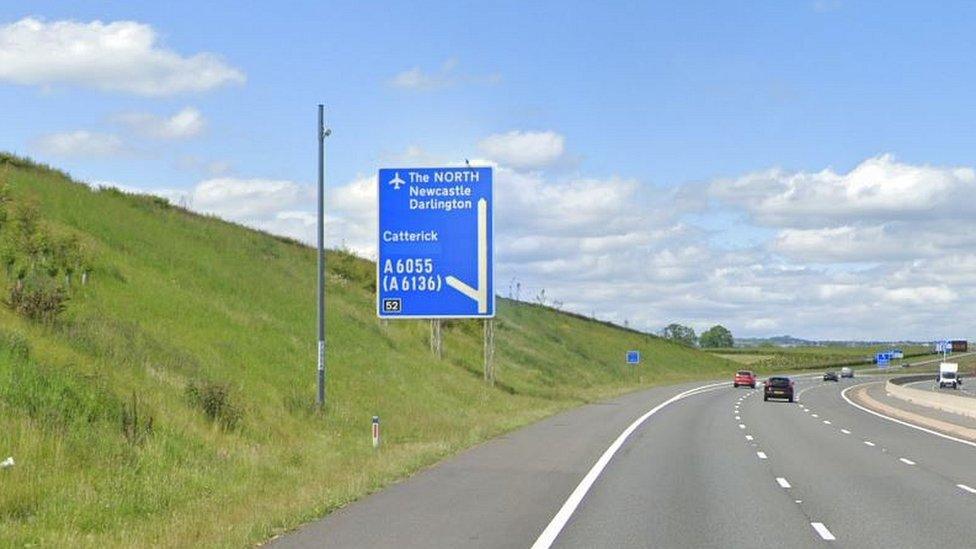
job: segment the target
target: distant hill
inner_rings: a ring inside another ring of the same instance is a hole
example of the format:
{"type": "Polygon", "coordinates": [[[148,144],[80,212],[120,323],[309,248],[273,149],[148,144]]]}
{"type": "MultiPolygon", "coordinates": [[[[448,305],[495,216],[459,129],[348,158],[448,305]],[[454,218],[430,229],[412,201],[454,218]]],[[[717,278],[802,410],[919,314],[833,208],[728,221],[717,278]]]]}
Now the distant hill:
{"type": "Polygon", "coordinates": [[[742,348],[767,346],[782,347],[870,347],[880,345],[928,345],[930,342],[910,341],[881,341],[859,340],[810,340],[798,338],[787,335],[762,338],[735,338],[735,347],[744,347],[742,348]]]}
{"type": "Polygon", "coordinates": [[[315,413],[315,251],[302,244],[180,209],[159,198],[89,188],[59,171],[0,153],[0,183],[10,190],[0,221],[0,260],[17,250],[27,250],[0,271],[0,295],[9,303],[22,273],[34,273],[46,299],[61,291],[68,299],[63,313],[56,302],[39,302],[57,321],[34,320],[0,305],[0,461],[12,455],[17,465],[0,471],[0,546],[249,546],[349,502],[462,449],[565,408],[649,385],[728,375],[736,363],[646,335],[539,306],[500,300],[495,325],[497,385],[488,388],[482,380],[482,323],[475,321],[445,322],[442,359],[433,358],[428,345],[429,324],[421,321],[379,322],[374,313],[375,264],[336,250],[328,254],[328,406],[324,414],[315,413]],[[371,416],[380,415],[384,442],[376,452],[369,441],[371,416]],[[625,365],[625,350],[642,350],[641,368],[625,365]],[[35,208],[37,227],[25,233],[24,209],[35,208]]]}

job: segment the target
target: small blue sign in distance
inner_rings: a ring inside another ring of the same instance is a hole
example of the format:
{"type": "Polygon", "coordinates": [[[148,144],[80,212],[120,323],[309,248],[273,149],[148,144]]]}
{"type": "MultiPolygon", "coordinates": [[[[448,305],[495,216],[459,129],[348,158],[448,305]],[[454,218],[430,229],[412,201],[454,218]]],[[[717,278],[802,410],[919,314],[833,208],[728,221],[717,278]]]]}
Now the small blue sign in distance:
{"type": "Polygon", "coordinates": [[[380,318],[489,318],[495,315],[495,296],[493,288],[493,216],[492,190],[493,172],[491,167],[450,167],[446,168],[402,168],[380,169],[378,179],[378,216],[377,313],[380,318]]]}
{"type": "Polygon", "coordinates": [[[876,363],[879,367],[886,366],[890,363],[891,358],[891,354],[886,352],[887,353],[877,353],[876,358],[876,363]]]}
{"type": "Polygon", "coordinates": [[[640,352],[637,350],[632,350],[627,352],[627,364],[640,364],[640,352]]]}

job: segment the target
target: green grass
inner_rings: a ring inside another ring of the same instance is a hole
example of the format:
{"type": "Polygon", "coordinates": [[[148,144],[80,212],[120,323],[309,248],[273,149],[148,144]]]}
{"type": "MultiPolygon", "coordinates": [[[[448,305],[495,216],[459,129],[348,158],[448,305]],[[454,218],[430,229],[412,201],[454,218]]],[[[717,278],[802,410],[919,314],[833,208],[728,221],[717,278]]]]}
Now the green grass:
{"type": "Polygon", "coordinates": [[[158,199],[90,189],[57,172],[0,154],[0,179],[11,187],[14,200],[36,200],[45,223],[60,234],[75,234],[90,255],[93,271],[88,285],[76,285],[63,319],[53,327],[31,323],[0,306],[0,459],[13,455],[18,465],[0,472],[0,546],[241,546],[253,544],[317,517],[474,444],[572,406],[654,384],[729,375],[736,363],[639,333],[536,306],[500,300],[496,324],[497,386],[489,388],[481,381],[481,323],[455,320],[444,327],[444,358],[433,360],[428,349],[428,324],[419,321],[381,322],[374,317],[374,264],[336,251],[328,256],[328,405],[324,413],[315,413],[315,252],[297,243],[175,208],[158,199]],[[384,441],[379,452],[370,447],[369,425],[374,414],[382,417],[384,441]],[[643,351],[642,384],[624,361],[624,351],[633,348],[643,351]]]}
{"type": "MultiPolygon", "coordinates": [[[[880,345],[860,347],[830,346],[798,347],[785,348],[777,347],[726,348],[718,349],[704,349],[709,353],[738,363],[763,372],[832,368],[847,366],[866,366],[871,364],[876,353],[890,349],[891,345],[880,345]]],[[[906,358],[892,361],[893,366],[935,356],[927,346],[901,346],[906,358]]]]}

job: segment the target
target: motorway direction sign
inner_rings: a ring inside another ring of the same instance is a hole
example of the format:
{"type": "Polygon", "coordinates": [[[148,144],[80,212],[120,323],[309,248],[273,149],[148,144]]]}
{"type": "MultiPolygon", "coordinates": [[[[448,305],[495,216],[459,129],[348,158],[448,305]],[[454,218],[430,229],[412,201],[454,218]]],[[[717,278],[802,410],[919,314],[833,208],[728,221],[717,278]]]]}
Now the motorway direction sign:
{"type": "Polygon", "coordinates": [[[377,313],[380,318],[492,318],[495,313],[495,295],[493,287],[493,240],[492,167],[451,167],[447,168],[413,168],[383,169],[379,171],[378,212],[377,313]]]}
{"type": "Polygon", "coordinates": [[[640,352],[637,350],[631,350],[627,352],[627,364],[640,364],[640,352]]]}
{"type": "Polygon", "coordinates": [[[885,367],[889,365],[891,360],[891,354],[887,352],[877,353],[876,358],[876,363],[878,367],[885,367]]]}

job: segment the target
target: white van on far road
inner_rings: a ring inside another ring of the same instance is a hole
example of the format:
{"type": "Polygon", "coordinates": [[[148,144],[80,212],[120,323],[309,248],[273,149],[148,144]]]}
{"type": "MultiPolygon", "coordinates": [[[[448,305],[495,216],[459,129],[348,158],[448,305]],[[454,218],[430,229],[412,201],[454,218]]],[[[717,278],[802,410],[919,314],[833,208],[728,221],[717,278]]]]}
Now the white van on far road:
{"type": "Polygon", "coordinates": [[[958,363],[952,363],[942,362],[939,367],[938,384],[938,388],[952,387],[953,389],[957,389],[960,381],[958,377],[958,363]]]}

